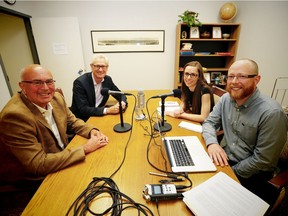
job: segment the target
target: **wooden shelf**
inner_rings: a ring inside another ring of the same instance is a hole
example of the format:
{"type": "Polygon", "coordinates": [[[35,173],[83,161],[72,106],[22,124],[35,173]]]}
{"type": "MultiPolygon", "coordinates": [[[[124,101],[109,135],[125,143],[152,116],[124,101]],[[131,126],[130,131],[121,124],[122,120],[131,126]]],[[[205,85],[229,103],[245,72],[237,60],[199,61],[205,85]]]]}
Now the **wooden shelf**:
{"type": "Polygon", "coordinates": [[[202,25],[199,29],[200,34],[205,31],[209,31],[212,36],[213,27],[221,27],[221,33],[230,33],[230,39],[216,38],[190,38],[190,28],[185,24],[179,23],[176,28],[176,45],[175,62],[174,87],[177,88],[181,87],[181,79],[184,65],[191,61],[199,61],[203,67],[207,68],[207,73],[217,72],[221,72],[222,75],[227,75],[228,70],[232,63],[235,61],[236,57],[239,39],[241,25],[236,23],[206,23],[202,25]],[[181,55],[180,52],[184,44],[185,43],[191,43],[192,45],[193,55],[181,55]],[[186,30],[187,36],[185,39],[181,38],[181,33],[186,30]],[[231,55],[225,55],[225,53],[229,53],[231,55]],[[202,53],[210,53],[208,54],[200,54],[202,53]]]}

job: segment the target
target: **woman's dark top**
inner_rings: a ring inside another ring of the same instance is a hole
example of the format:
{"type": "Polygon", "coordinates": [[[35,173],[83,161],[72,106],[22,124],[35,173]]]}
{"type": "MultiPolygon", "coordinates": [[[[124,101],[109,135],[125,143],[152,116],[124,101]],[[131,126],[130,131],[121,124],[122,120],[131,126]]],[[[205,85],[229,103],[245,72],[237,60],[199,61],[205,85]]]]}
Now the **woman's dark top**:
{"type": "MultiPolygon", "coordinates": [[[[209,87],[205,86],[202,86],[201,91],[201,95],[199,103],[200,109],[199,108],[199,113],[195,113],[195,114],[199,114],[201,113],[202,99],[202,95],[206,94],[210,94],[211,90],[212,91],[209,87]]],[[[192,104],[194,92],[189,91],[188,97],[188,101],[189,109],[192,113],[192,104]]],[[[211,104],[210,111],[211,112],[214,106],[214,100],[212,97],[210,100],[211,104]]],[[[212,96],[213,98],[213,95],[212,96]]]]}

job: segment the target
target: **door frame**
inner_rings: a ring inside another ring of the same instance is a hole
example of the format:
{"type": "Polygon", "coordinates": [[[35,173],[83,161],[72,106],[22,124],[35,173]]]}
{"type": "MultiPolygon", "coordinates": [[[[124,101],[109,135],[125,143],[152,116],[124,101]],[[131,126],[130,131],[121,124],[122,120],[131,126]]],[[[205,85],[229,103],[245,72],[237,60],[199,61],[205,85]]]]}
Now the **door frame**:
{"type": "Polygon", "coordinates": [[[0,12],[3,13],[21,18],[23,19],[26,30],[27,35],[30,47],[33,60],[35,64],[40,64],[39,56],[37,50],[35,41],[32,29],[30,18],[33,18],[29,15],[27,15],[20,12],[16,11],[0,6],[0,12]]]}

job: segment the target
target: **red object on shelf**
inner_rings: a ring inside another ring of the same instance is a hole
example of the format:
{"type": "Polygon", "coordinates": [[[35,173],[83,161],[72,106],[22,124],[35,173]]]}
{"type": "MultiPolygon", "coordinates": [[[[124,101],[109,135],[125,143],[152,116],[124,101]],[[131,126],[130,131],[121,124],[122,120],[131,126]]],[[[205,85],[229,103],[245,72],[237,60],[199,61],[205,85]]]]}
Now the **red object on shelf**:
{"type": "Polygon", "coordinates": [[[233,54],[230,52],[217,52],[214,54],[225,56],[230,56],[233,54]]]}

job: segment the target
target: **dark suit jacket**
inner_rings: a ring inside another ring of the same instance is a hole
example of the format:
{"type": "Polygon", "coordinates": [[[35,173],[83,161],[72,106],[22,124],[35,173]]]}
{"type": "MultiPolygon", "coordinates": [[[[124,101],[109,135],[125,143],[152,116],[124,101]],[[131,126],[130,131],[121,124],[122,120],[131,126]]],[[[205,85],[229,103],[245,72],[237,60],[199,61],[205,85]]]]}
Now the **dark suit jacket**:
{"type": "MultiPolygon", "coordinates": [[[[49,173],[62,169],[85,159],[85,154],[82,146],[62,150],[58,144],[58,142],[50,126],[42,115],[38,108],[32,103],[21,93],[16,93],[3,109],[0,116],[0,185],[12,183],[16,184],[18,183],[23,184],[23,180],[41,180],[49,173]]],[[[80,119],[76,118],[67,106],[62,95],[56,92],[51,102],[53,109],[53,115],[58,128],[61,139],[66,147],[68,143],[66,136],[66,132],[67,128],[76,133],[88,139],[90,132],[94,127],[90,126],[80,119]]]]}
{"type": "MultiPolygon", "coordinates": [[[[73,84],[73,93],[72,104],[71,109],[75,116],[84,120],[85,121],[91,116],[102,116],[104,111],[105,105],[109,97],[109,94],[103,95],[103,99],[99,106],[95,107],[96,100],[94,86],[92,76],[92,72],[86,73],[82,75],[75,80],[73,84]]],[[[106,75],[102,84],[102,88],[107,88],[113,91],[120,91],[118,87],[114,83],[111,77],[106,75]]],[[[119,101],[121,95],[111,95],[119,101]]],[[[121,100],[127,103],[126,96],[122,96],[121,100]]]]}

